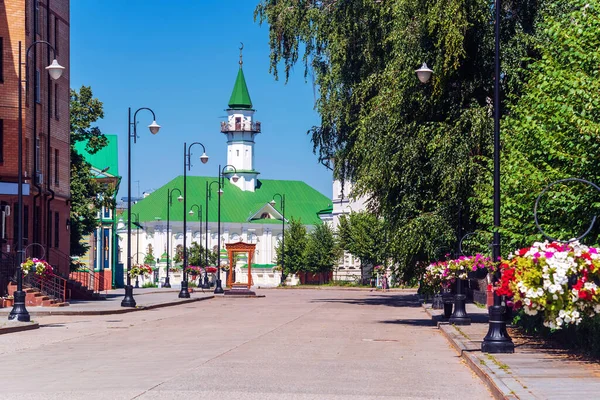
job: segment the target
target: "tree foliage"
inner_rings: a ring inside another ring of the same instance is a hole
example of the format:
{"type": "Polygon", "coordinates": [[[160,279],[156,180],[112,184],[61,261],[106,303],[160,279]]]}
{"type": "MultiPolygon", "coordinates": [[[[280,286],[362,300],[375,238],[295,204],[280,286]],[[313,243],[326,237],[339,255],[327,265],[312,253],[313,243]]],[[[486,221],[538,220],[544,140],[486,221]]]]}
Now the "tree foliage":
{"type": "Polygon", "coordinates": [[[98,127],[91,125],[104,116],[102,102],[93,97],[91,87],[82,86],[78,92],[71,89],[70,94],[71,177],[70,184],[71,191],[70,230],[70,243],[71,255],[82,256],[87,252],[89,246],[83,241],[83,237],[93,232],[97,224],[97,212],[103,206],[114,207],[114,189],[102,185],[95,180],[91,173],[91,165],[75,149],[75,144],[79,142],[86,142],[86,150],[92,155],[107,145],[107,140],[98,127]]]}
{"type": "Polygon", "coordinates": [[[303,270],[314,273],[327,272],[331,271],[338,262],[341,256],[341,252],[333,231],[328,224],[319,224],[308,235],[307,243],[304,252],[305,268],[303,270]]]}
{"type": "MultiPolygon", "coordinates": [[[[504,253],[543,238],[534,224],[533,212],[536,199],[545,187],[555,180],[573,177],[582,178],[600,184],[600,113],[600,1],[569,0],[548,5],[543,11],[540,26],[535,37],[535,51],[537,55],[523,71],[526,81],[520,97],[515,101],[502,125],[503,150],[501,163],[502,173],[501,191],[502,195],[501,221],[504,253]]],[[[589,186],[574,181],[567,184],[553,186],[540,200],[539,217],[543,228],[553,237],[566,240],[583,234],[600,207],[600,193],[589,186]]],[[[491,179],[487,179],[478,185],[479,219],[483,226],[492,227],[491,179]]],[[[600,230],[596,227],[587,239],[592,243],[597,243],[600,230]]],[[[482,176],[491,178],[489,171],[482,176]]]]}
{"type": "MultiPolygon", "coordinates": [[[[255,19],[270,26],[271,70],[277,79],[282,65],[286,80],[300,59],[305,68],[305,78],[312,74],[318,93],[316,108],[321,117],[320,124],[309,129],[315,151],[321,159],[335,158],[335,178],[352,180],[356,196],[368,196],[368,207],[388,224],[389,234],[395,239],[393,255],[400,268],[408,274],[417,261],[432,258],[438,237],[451,238],[455,247],[457,239],[456,230],[460,224],[466,232],[479,228],[477,212],[483,210],[470,204],[475,195],[475,184],[488,174],[487,161],[491,157],[494,60],[494,2],[474,0],[405,0],[388,1],[356,0],[262,0],[256,8],[255,19]],[[425,61],[436,71],[430,83],[423,86],[413,73],[425,61]]],[[[515,0],[503,3],[502,23],[503,92],[512,95],[502,100],[516,101],[522,87],[524,58],[537,58],[532,42],[542,1],[515,0]]]]}
{"type": "Polygon", "coordinates": [[[218,255],[216,252],[209,250],[208,255],[208,265],[206,262],[206,251],[204,247],[200,244],[194,241],[189,248],[188,246],[187,257],[188,255],[188,265],[199,266],[203,267],[208,266],[213,266],[217,265],[218,255]]]}
{"type": "MultiPolygon", "coordinates": [[[[294,274],[304,269],[305,265],[305,251],[307,244],[307,232],[305,226],[298,220],[292,218],[289,223],[288,227],[285,231],[285,244],[284,248],[285,256],[283,264],[284,268],[283,272],[285,275],[294,274]]],[[[276,247],[276,261],[278,265],[282,265],[282,242],[280,241],[276,247]]]]}

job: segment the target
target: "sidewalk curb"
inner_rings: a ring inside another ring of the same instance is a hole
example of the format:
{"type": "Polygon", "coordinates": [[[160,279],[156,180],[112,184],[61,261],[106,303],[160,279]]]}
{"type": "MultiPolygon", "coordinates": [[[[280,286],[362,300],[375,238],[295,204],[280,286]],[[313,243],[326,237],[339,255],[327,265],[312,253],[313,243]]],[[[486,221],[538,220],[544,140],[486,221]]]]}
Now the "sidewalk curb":
{"type": "Polygon", "coordinates": [[[5,327],[7,326],[0,326],[0,335],[5,334],[30,330],[37,329],[39,328],[39,323],[35,322],[30,322],[32,323],[20,323],[19,325],[11,326],[5,327]]]}
{"type": "Polygon", "coordinates": [[[456,327],[446,322],[442,322],[423,304],[424,311],[430,316],[432,320],[437,322],[437,326],[443,335],[465,361],[469,367],[483,382],[489,389],[495,398],[501,400],[513,400],[525,398],[536,398],[531,392],[526,390],[520,382],[514,377],[507,366],[499,363],[492,355],[486,355],[480,351],[480,342],[472,341],[456,327]],[[464,342],[466,341],[472,346],[469,346],[464,342]]]}
{"type": "Polygon", "coordinates": [[[137,306],[134,308],[127,308],[103,310],[77,310],[71,311],[67,310],[47,311],[29,311],[30,316],[66,316],[64,315],[79,316],[106,315],[121,314],[141,311],[184,304],[212,299],[216,296],[212,296],[186,299],[187,300],[174,301],[163,303],[152,304],[147,306],[137,306]]]}

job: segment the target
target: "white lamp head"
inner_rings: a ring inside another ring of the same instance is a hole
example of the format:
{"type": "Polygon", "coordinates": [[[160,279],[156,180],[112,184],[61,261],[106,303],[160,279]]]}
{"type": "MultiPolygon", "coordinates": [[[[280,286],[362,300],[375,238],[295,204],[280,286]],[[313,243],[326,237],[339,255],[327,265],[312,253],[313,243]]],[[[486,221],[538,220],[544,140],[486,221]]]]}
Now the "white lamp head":
{"type": "Polygon", "coordinates": [[[203,153],[200,157],[201,162],[204,164],[206,164],[208,162],[209,158],[206,154],[207,153],[203,153]]]}
{"type": "Polygon", "coordinates": [[[433,74],[433,70],[432,70],[428,67],[426,63],[422,63],[424,64],[419,69],[415,70],[415,74],[416,73],[419,80],[423,83],[427,83],[430,79],[431,75],[433,74]]]}
{"type": "Polygon", "coordinates": [[[189,215],[194,215],[194,211],[192,210],[190,210],[189,213],[189,215]]]}
{"type": "Polygon", "coordinates": [[[51,64],[45,68],[49,73],[50,77],[54,80],[56,80],[60,78],[65,68],[59,64],[58,63],[56,59],[54,59],[51,64]]]}
{"type": "Polygon", "coordinates": [[[183,196],[180,195],[177,199],[180,203],[181,202],[184,200],[183,196]]]}
{"type": "Polygon", "coordinates": [[[238,175],[234,173],[234,174],[231,179],[233,179],[231,180],[235,183],[239,180],[239,176],[238,175]]]}
{"type": "Polygon", "coordinates": [[[153,121],[148,127],[151,133],[153,134],[157,134],[161,127],[161,126],[156,123],[156,121],[153,121]]]}
{"type": "Polygon", "coordinates": [[[219,189],[218,193],[220,197],[223,193],[223,190],[221,189],[219,189]]]}
{"type": "Polygon", "coordinates": [[[273,198],[269,203],[270,205],[274,207],[276,204],[275,200],[273,198]]]}

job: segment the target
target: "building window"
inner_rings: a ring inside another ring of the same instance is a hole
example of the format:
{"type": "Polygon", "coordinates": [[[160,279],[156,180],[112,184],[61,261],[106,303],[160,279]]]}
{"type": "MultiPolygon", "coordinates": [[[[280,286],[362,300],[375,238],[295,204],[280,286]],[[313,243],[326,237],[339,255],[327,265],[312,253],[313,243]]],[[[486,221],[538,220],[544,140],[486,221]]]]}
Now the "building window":
{"type": "Polygon", "coordinates": [[[40,175],[41,167],[41,142],[39,137],[37,138],[36,139],[35,160],[36,166],[36,176],[35,178],[37,183],[41,184],[42,182],[38,178],[39,173],[40,175]]]}
{"type": "Polygon", "coordinates": [[[34,206],[33,225],[34,226],[33,233],[33,242],[35,243],[39,243],[40,241],[40,229],[36,229],[37,227],[41,227],[41,211],[40,206],[34,206]]]}
{"type": "Polygon", "coordinates": [[[34,29],[36,34],[38,34],[40,33],[39,24],[40,20],[40,16],[39,1],[37,0],[33,0],[35,5],[34,12],[34,29]]]}
{"type": "Polygon", "coordinates": [[[4,120],[0,119],[0,162],[1,162],[5,161],[3,159],[4,138],[3,133],[3,121],[4,120]]]}
{"type": "Polygon", "coordinates": [[[236,150],[236,156],[240,157],[239,156],[239,150],[236,150]]]}
{"type": "Polygon", "coordinates": [[[111,210],[110,208],[105,206],[103,209],[104,218],[107,219],[111,218],[111,210]]]}
{"type": "Polygon", "coordinates": [[[54,111],[55,119],[58,120],[59,120],[59,114],[58,97],[59,89],[58,84],[55,84],[54,87],[54,111]]]}
{"type": "Polygon", "coordinates": [[[59,237],[60,239],[59,230],[59,213],[57,212],[55,212],[54,229],[54,247],[57,248],[59,247],[59,237]]]}
{"type": "Polygon", "coordinates": [[[48,112],[49,118],[52,114],[53,110],[53,103],[52,98],[53,100],[52,91],[52,84],[49,84],[48,87],[48,102],[49,100],[48,107],[48,112]]]}
{"type": "Polygon", "coordinates": [[[36,70],[35,81],[35,99],[36,103],[41,103],[41,99],[40,82],[40,71],[38,70],[36,70]]]}
{"type": "Polygon", "coordinates": [[[56,149],[54,151],[54,181],[55,185],[59,185],[59,151],[60,150],[56,149]]]}
{"type": "Polygon", "coordinates": [[[2,83],[4,82],[3,77],[3,37],[0,37],[0,83],[2,83]]]}
{"type": "Polygon", "coordinates": [[[23,235],[23,243],[24,245],[28,244],[29,232],[29,208],[28,204],[23,206],[24,212],[23,235]]]}
{"type": "Polygon", "coordinates": [[[25,141],[25,145],[24,149],[25,155],[25,177],[27,177],[27,175],[30,170],[30,158],[29,153],[30,155],[29,146],[29,139],[26,138],[25,141]]]}
{"type": "Polygon", "coordinates": [[[55,15],[54,20],[54,42],[55,56],[58,56],[59,52],[59,39],[58,41],[59,35],[59,21],[57,17],[55,15]]]}

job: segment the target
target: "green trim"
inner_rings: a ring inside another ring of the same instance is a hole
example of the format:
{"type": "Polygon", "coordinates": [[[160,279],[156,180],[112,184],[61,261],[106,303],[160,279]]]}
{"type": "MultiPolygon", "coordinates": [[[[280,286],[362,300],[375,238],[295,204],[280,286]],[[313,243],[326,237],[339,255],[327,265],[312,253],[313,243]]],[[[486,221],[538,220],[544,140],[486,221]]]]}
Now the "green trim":
{"type": "MultiPolygon", "coordinates": [[[[277,264],[254,264],[253,262],[252,267],[252,269],[268,269],[273,268],[277,266],[277,264]]],[[[248,268],[248,264],[244,264],[241,268],[248,268]]]]}

